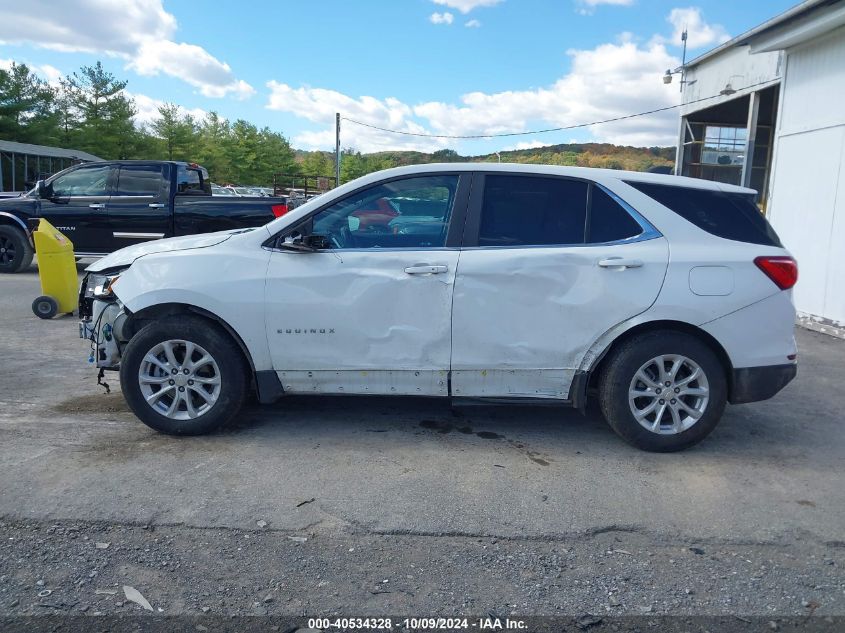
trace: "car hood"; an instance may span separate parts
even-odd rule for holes
[[[85,269],[90,272],[98,272],[111,269],[129,266],[139,258],[151,254],[210,247],[222,243],[235,234],[244,232],[251,229],[237,229],[210,233],[162,239],[131,246],[116,251],[97,261]]]

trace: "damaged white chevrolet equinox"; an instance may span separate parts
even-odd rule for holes
[[[134,413],[149,426],[166,434],[205,434],[233,420],[251,390],[263,404],[286,394],[375,394],[437,396],[507,402],[556,401],[582,408],[593,393],[611,427],[628,442],[644,450],[675,451],[698,443],[715,428],[727,402],[741,403],[771,398],[797,374],[792,287],[797,282],[797,266],[755,205],[753,190],[695,179],[618,171],[519,165],[446,164],[390,169],[350,182],[261,227],[157,241],[117,251],[89,267],[80,294],[81,336],[91,341],[93,359],[101,370],[119,370],[123,394]]]

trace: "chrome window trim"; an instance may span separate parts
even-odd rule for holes
[[[662,233],[634,208],[615,193],[600,183],[593,181],[585,181],[599,188],[607,194],[625,210],[639,225],[642,230],[639,234],[624,239],[605,242],[592,242],[561,244],[501,245],[474,246],[464,247],[463,251],[497,249],[501,250],[550,248],[583,248],[622,245],[642,242],[663,237]]]
[[[593,184],[598,187],[627,211],[632,218],[640,225],[642,231],[639,235],[611,242],[602,243],[608,245],[623,243],[628,243],[634,241],[643,241],[660,237],[664,235],[639,212],[617,194],[600,183],[594,182]]]
[[[650,235],[648,236],[640,235],[625,239],[611,242],[594,243],[558,244],[534,245],[509,245],[487,246],[477,246],[463,247],[462,251],[497,249],[501,250],[526,249],[586,248],[621,245],[642,242],[663,237],[661,233],[660,235]]]
[[[423,251],[427,252],[432,251],[454,251],[467,250],[456,247],[421,247],[417,248],[411,247],[382,247],[339,249],[328,249],[312,251],[303,251],[274,248],[265,244],[261,247],[266,251],[275,252],[297,254],[331,254],[355,252],[364,252],[368,253],[381,252],[416,252]]]

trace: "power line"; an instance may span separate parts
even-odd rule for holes
[[[608,123],[631,119],[667,111],[713,99],[723,95],[719,94],[693,100],[685,103],[662,107],[642,112],[585,123],[531,131],[494,134],[460,135],[429,134],[390,129],[366,123],[342,116],[341,119],[354,124],[384,132],[415,137],[450,139],[482,139],[523,136],[570,130]],[[737,89],[736,92],[753,88],[778,81],[780,79],[775,79],[756,83]]]

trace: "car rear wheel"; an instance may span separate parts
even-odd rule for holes
[[[683,450],[703,440],[718,424],[726,404],[727,388],[724,368],[715,353],[703,342],[687,334],[671,331],[660,331],[640,335],[624,343],[610,354],[600,378],[599,395],[602,412],[612,428],[630,444],[647,451],[664,452]]]
[[[163,433],[177,435],[198,435],[211,432],[230,422],[242,407],[246,395],[248,367],[238,346],[227,333],[202,318],[177,316],[157,321],[141,329],[127,344],[121,363],[120,376],[123,393],[132,411],[148,426]]]
[[[0,225],[0,273],[14,273],[19,272],[29,267],[33,259],[34,251],[24,231],[13,226]]]

